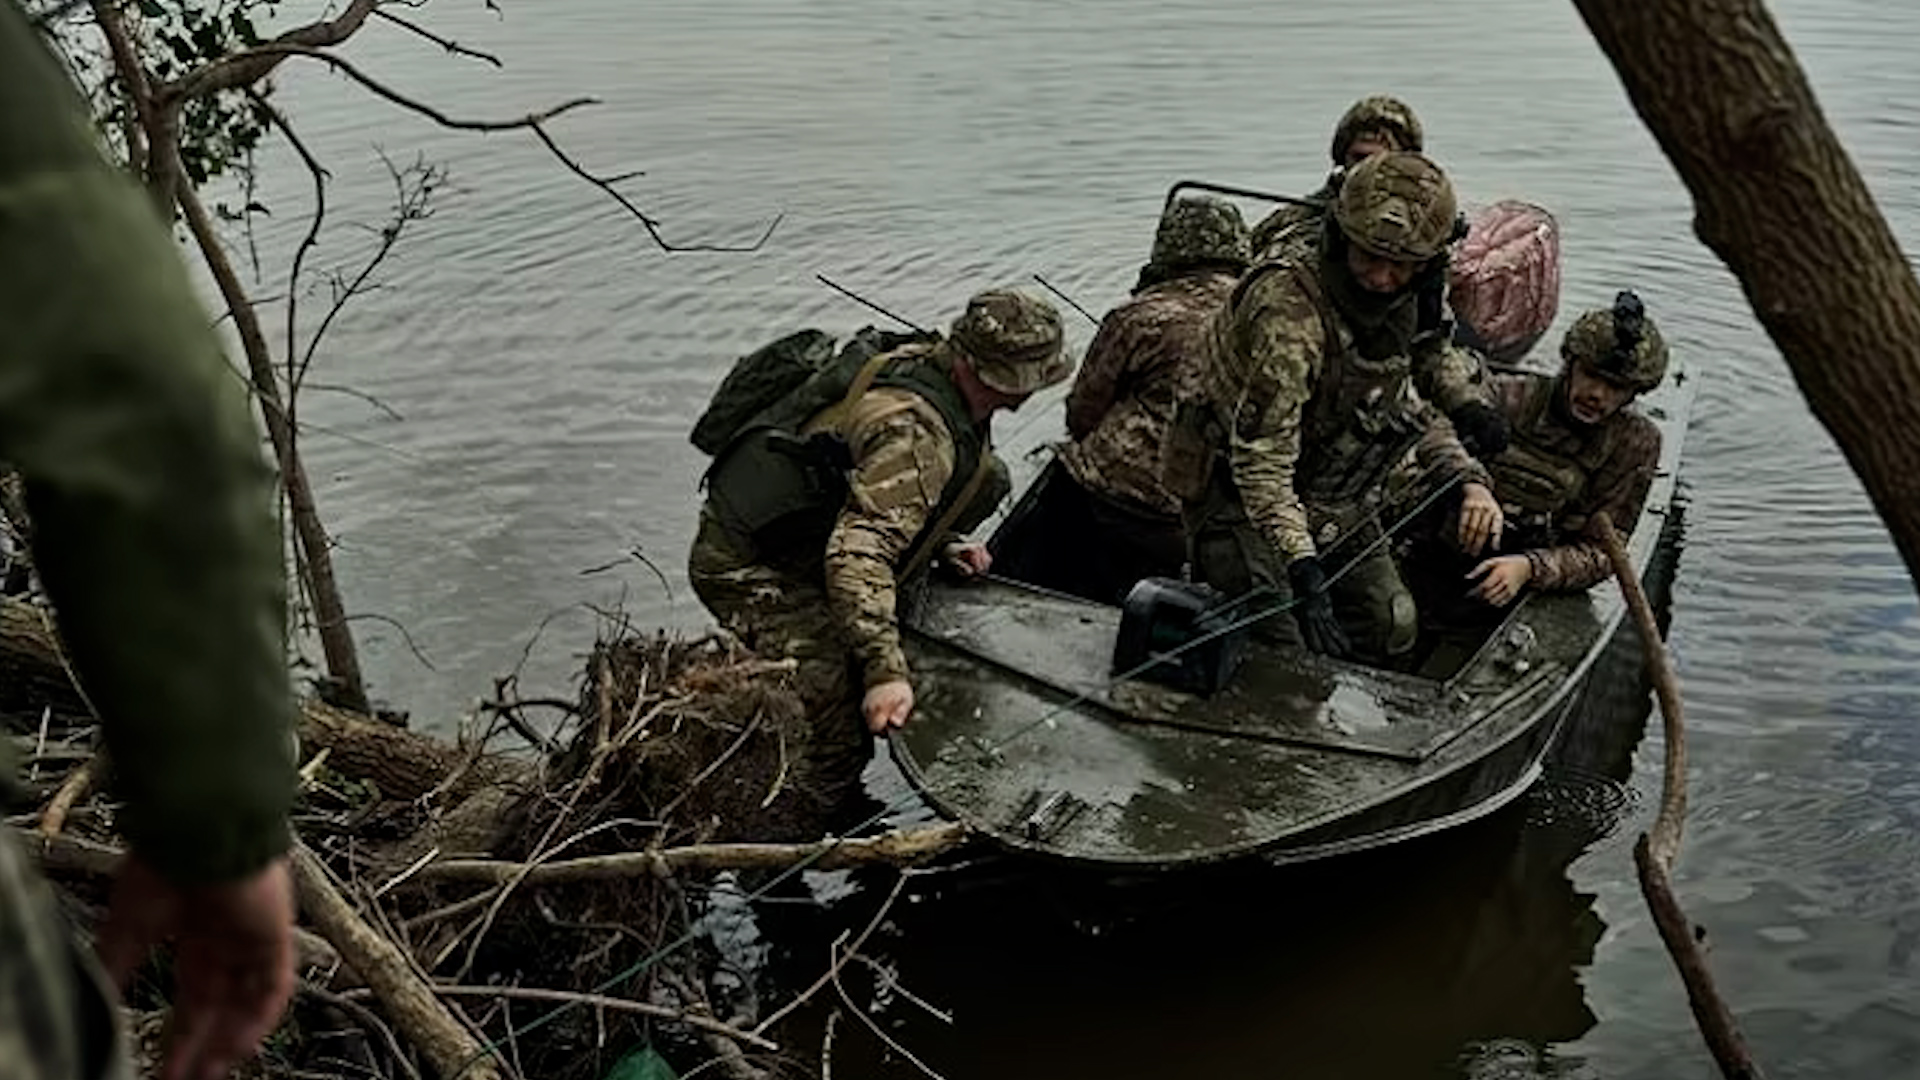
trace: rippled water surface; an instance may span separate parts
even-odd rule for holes
[[[1553,207],[1565,227],[1567,317],[1628,285],[1640,290],[1700,387],[1685,460],[1692,501],[1672,632],[1693,720],[1693,814],[1679,884],[1759,1054],[1777,1077],[1920,1076],[1916,807],[1920,809],[1920,625],[1911,584],[1843,461],[1811,417],[1726,271],[1690,235],[1688,200],[1568,3],[1303,2],[736,0],[726,3],[506,0],[504,17],[445,0],[422,13],[435,29],[507,59],[503,71],[446,56],[387,25],[372,25],[350,49],[371,73],[463,117],[503,117],[585,93],[602,102],[552,123],[553,132],[592,169],[647,172],[624,188],[680,241],[741,242],[782,213],[774,239],[757,254],[661,254],[619,210],[517,133],[451,134],[366,97],[316,68],[284,75],[285,100],[335,176],[321,266],[352,266],[386,213],[387,181],[374,151],[445,162],[455,185],[383,269],[385,288],[352,304],[330,336],[313,378],[376,396],[401,418],[324,389],[308,396],[309,448],[352,608],[403,622],[434,669],[424,668],[382,622],[360,622],[378,692],[441,724],[515,664],[535,627],[556,610],[527,668],[529,682],[564,684],[594,623],[582,605],[621,606],[640,625],[702,623],[681,573],[702,462],[683,435],[729,358],[790,327],[854,328],[866,315],[812,281],[822,271],[920,321],[943,322],[972,289],[1044,274],[1092,308],[1118,299],[1145,251],[1161,193],[1183,175],[1302,191],[1319,182],[1331,122],[1356,95],[1387,89],[1416,103],[1436,154],[1470,202],[1518,195]],[[894,1002],[899,1034],[946,1076],[1708,1076],[1711,1072],[1631,876],[1630,840],[1646,821],[1661,748],[1609,731],[1595,760],[1571,760],[1519,818],[1402,854],[1265,881],[1220,880],[1147,917],[1087,923],[1080,898],[1028,882],[909,907],[888,933],[908,987],[956,1013],[951,1029]],[[1909,248],[1920,240],[1920,7],[1856,0],[1783,0],[1773,5],[1841,133]],[[297,239],[307,188],[291,157],[271,158],[263,188],[276,216],[259,238],[269,283]],[[912,1075],[864,1032],[841,1029],[837,1075]],[[1057,400],[1001,420],[1002,442],[1026,448],[1059,434]]]

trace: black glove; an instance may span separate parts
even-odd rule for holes
[[[1456,408],[1447,415],[1461,443],[1473,457],[1483,461],[1504,451],[1509,445],[1509,424],[1503,413],[1497,409],[1482,402],[1471,401]]]
[[[1288,565],[1288,575],[1296,604],[1293,610],[1306,644],[1310,650],[1335,658],[1346,657],[1351,651],[1351,643],[1336,619],[1328,589],[1325,574],[1317,557],[1307,556],[1295,560]]]

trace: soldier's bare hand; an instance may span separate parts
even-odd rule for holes
[[[175,1010],[161,1071],[162,1080],[215,1080],[226,1077],[234,1064],[250,1056],[278,1022],[294,987],[294,898],[288,863],[283,856],[249,878],[225,884],[185,886],[169,882],[136,855],[127,858],[116,880],[108,913],[96,939],[96,950],[107,971],[123,989],[151,950],[166,940],[174,941]]]
[[[1484,551],[1497,550],[1504,530],[1504,513],[1489,488],[1475,482],[1464,483],[1458,540],[1462,550],[1469,555],[1477,555]]]
[[[1480,598],[1495,606],[1505,606],[1513,601],[1531,579],[1532,565],[1525,555],[1508,555],[1485,560],[1468,573],[1467,578],[1480,582],[1469,591],[1469,595]]]
[[[992,555],[985,545],[980,543],[955,543],[947,546],[943,553],[949,565],[963,577],[976,577],[984,575],[991,569]]]
[[[875,735],[884,734],[888,729],[904,727],[914,707],[914,695],[910,683],[902,678],[876,684],[867,689],[863,701],[863,711],[869,731]]]

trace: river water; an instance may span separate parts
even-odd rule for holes
[[[1440,159],[1470,203],[1522,196],[1554,208],[1565,228],[1565,322],[1627,285],[1639,290],[1699,388],[1683,474],[1693,495],[1671,631],[1691,713],[1693,815],[1677,884],[1760,1057],[1776,1077],[1920,1077],[1920,837],[1920,622],[1913,589],[1869,505],[1722,267],[1691,237],[1689,201],[1569,4],[1519,0],[1262,4],[1247,0],[960,0],[944,5],[848,0],[503,1],[504,15],[445,0],[419,14],[438,31],[504,57],[504,70],[447,56],[387,24],[371,24],[348,53],[372,73],[463,118],[506,117],[583,93],[602,100],[551,125],[590,169],[647,172],[623,188],[680,242],[743,242],[784,214],[769,244],[753,254],[661,254],[623,213],[520,133],[452,134],[370,98],[316,67],[285,73],[282,99],[334,176],[319,267],[353,267],[385,216],[389,185],[376,153],[444,162],[454,181],[327,338],[312,379],[375,396],[399,416],[316,386],[302,405],[322,508],[337,536],[349,606],[407,626],[429,670],[382,620],[358,623],[375,689],[441,729],[526,652],[528,685],[564,688],[601,614],[618,609],[639,626],[703,624],[681,572],[702,464],[684,432],[731,357],[802,324],[849,331],[868,317],[812,280],[821,271],[921,322],[944,322],[971,290],[1043,274],[1092,308],[1124,295],[1169,182],[1187,175],[1302,192],[1320,181],[1331,122],[1359,94],[1389,90],[1416,104]],[[1678,985],[1638,897],[1629,852],[1658,788],[1659,737],[1633,745],[1631,724],[1601,729],[1519,813],[1433,845],[1270,880],[1219,879],[1137,914],[1087,916],[1086,898],[1046,883],[922,887],[877,939],[909,990],[954,1013],[951,1028],[889,994],[888,1030],[945,1076],[1710,1076]],[[1834,122],[1907,245],[1920,242],[1920,7],[1853,0],[1781,0],[1773,5]],[[306,207],[305,176],[285,153],[268,156],[261,194],[276,213],[258,236],[265,292],[274,292]],[[835,1075],[914,1075],[906,1061],[848,1022],[837,1034]],[[1057,395],[1000,422],[1001,443],[1024,450],[1059,434]],[[879,896],[854,888],[841,913],[862,923]]]

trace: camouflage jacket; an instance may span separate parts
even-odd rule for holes
[[[1382,435],[1383,447],[1399,437],[1402,451],[1421,442],[1423,461],[1433,473],[1452,472],[1487,483],[1487,472],[1463,449],[1449,424],[1415,390],[1420,381],[1405,355],[1376,362],[1359,360],[1351,328],[1293,268],[1284,266],[1257,273],[1215,321],[1209,381],[1217,415],[1231,418],[1226,459],[1244,513],[1286,561],[1317,554],[1316,534],[1333,535],[1353,526],[1368,508],[1343,497],[1337,500],[1302,496],[1325,488],[1321,481],[1332,470],[1349,468],[1368,451],[1353,445],[1359,424],[1413,430],[1413,438]],[[1384,483],[1397,455],[1376,456],[1341,487],[1362,492],[1359,502],[1384,498]],[[1322,378],[1325,370],[1337,360],[1341,386]]]
[[[67,80],[13,4],[0,4],[0,322],[0,454],[25,478],[37,566],[74,668],[98,712],[125,808],[116,819],[136,850],[163,875],[182,882],[227,880],[249,874],[286,849],[294,778],[290,735],[291,703],[283,646],[285,588],[270,477],[242,389],[231,377],[169,233],[146,194],[100,157],[93,131]]]
[[[1313,205],[1283,203],[1253,227],[1251,234],[1251,244],[1256,262],[1275,261],[1304,254],[1317,247],[1320,230],[1325,219],[1327,211],[1338,191],[1337,174],[1331,174],[1321,188],[1306,197]]]
[[[1234,289],[1235,275],[1205,270],[1150,286],[1107,314],[1088,349],[1067,402],[1066,426],[1074,441],[1061,452],[1066,469],[1086,489],[1171,518],[1179,513],[1180,503],[1163,482],[1159,466],[1161,446],[1172,422],[1177,399],[1191,393],[1203,362],[1209,323]]]
[[[864,394],[837,423],[845,436],[853,462],[847,501],[836,519],[825,550],[825,589],[831,611],[862,668],[865,686],[909,677],[896,616],[896,568],[923,531],[930,527],[955,468],[955,446],[939,411],[928,401],[907,389],[883,387]],[[809,431],[826,421],[816,419]]]
[[[1592,518],[1603,509],[1619,529],[1631,529],[1638,520],[1659,461],[1661,434],[1652,422],[1629,407],[1589,429],[1566,419],[1561,379],[1543,374],[1516,373],[1496,376],[1494,386],[1499,405],[1511,423],[1511,446],[1489,464],[1495,493],[1509,517],[1509,532],[1526,544],[1533,588],[1548,591],[1580,590],[1611,577],[1611,564]]]

